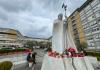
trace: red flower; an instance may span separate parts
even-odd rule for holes
[[[65,55],[61,54],[61,58],[64,58],[64,56]]]
[[[52,51],[49,51],[48,54],[50,56],[54,55],[53,54]]]
[[[84,55],[85,54],[82,53],[78,54],[78,57],[84,57]]]
[[[67,49],[68,52],[76,52],[76,50],[75,49],[70,47],[70,48]]]

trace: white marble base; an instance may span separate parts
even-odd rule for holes
[[[44,59],[41,70],[94,70],[93,66],[92,65],[89,61],[87,57],[73,57],[73,64],[72,62],[72,58],[57,58],[51,57],[46,54],[44,58]]]

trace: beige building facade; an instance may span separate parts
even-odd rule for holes
[[[86,41],[83,29],[81,23],[80,14],[78,10],[78,9],[74,11],[68,18],[68,28],[70,31],[74,40],[75,44],[78,46],[84,43],[86,43]]]
[[[48,42],[48,39],[38,38],[34,38],[26,36],[23,36],[18,30],[7,28],[0,28],[0,48],[14,47],[24,47],[25,45],[25,43],[29,42],[27,41],[31,41],[44,42]]]
[[[82,44],[86,43],[88,47],[88,49],[96,49],[100,48],[100,0],[87,0],[82,6],[74,11],[68,18],[68,22],[69,28],[73,37],[74,41],[80,43],[80,44],[84,43]]]
[[[0,28],[0,47],[22,47],[23,46],[22,43],[18,41],[18,38],[23,36],[21,34],[19,31],[13,29],[5,28]]]

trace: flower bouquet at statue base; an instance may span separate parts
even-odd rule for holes
[[[29,67],[32,67],[33,61],[31,58],[28,62],[29,62]]]

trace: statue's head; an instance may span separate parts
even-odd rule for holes
[[[58,19],[61,20],[63,19],[63,14],[61,12],[58,16]]]

